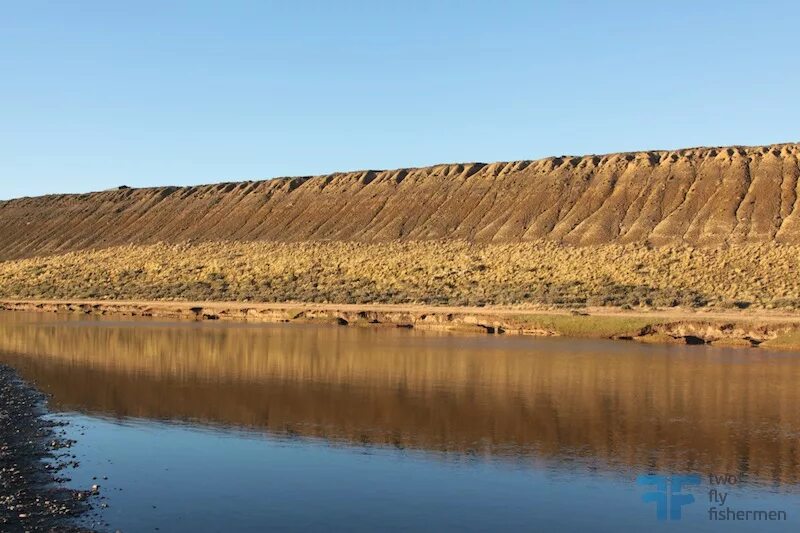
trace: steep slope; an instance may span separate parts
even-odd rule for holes
[[[459,239],[481,243],[505,243],[545,239],[575,245],[630,243],[712,245],[743,243],[800,243],[800,144],[759,147],[701,148],[578,157],[562,157],[507,163],[442,165],[429,168],[341,173],[324,176],[187,187],[115,190],[81,195],[57,195],[0,202],[0,260],[130,244],[172,243],[220,240],[322,241],[333,240],[368,242],[403,240]]]

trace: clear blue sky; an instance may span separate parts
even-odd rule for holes
[[[0,198],[101,189],[121,185],[140,186],[192,184],[371,168],[391,168],[449,162],[531,159],[548,156],[704,145],[763,144],[800,140],[800,79],[797,5],[793,2],[537,2],[529,1],[442,2],[150,2],[138,0],[126,2],[3,2],[0,6]]]

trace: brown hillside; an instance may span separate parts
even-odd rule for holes
[[[800,144],[787,144],[762,147],[701,148],[578,157],[561,157],[508,163],[443,165],[418,169],[341,173],[309,178],[291,178],[179,188],[124,189],[79,195],[57,195],[0,202],[0,260],[127,244],[174,243],[190,241],[240,240],[305,241],[330,240],[373,242],[400,240],[458,239],[483,243],[505,243],[546,239],[571,244],[637,243],[703,245],[776,242],[800,245]]]

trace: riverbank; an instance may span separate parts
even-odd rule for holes
[[[47,531],[84,532],[92,531],[77,525],[76,519],[90,510],[87,501],[92,495],[92,491],[81,491],[68,489],[58,485],[66,480],[58,476],[58,472],[70,464],[70,456],[57,456],[57,451],[72,446],[72,441],[59,439],[59,424],[42,418],[46,413],[44,398],[42,394],[21,380],[13,369],[0,363],[0,466],[2,470],[0,483],[0,530],[7,531],[43,532]]]
[[[0,310],[71,313],[100,316],[152,317],[173,320],[232,320],[259,323],[328,323],[351,326],[396,327],[495,334],[619,339],[658,343],[707,344],[718,346],[762,347],[771,349],[800,350],[800,314],[782,311],[758,310],[717,311],[676,308],[643,310],[603,307],[573,311],[532,307],[470,307],[381,304],[344,304],[140,301],[57,300],[1,300]]]

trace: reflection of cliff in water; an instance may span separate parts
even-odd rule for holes
[[[386,443],[403,447],[497,455],[531,455],[539,457],[580,457],[644,469],[745,472],[767,481],[798,482],[800,470],[800,357],[689,347],[642,346],[631,343],[462,337],[401,331],[327,327],[172,324],[65,321],[0,316],[0,360],[10,363],[52,396],[52,405],[114,416],[196,420],[356,442]]]

